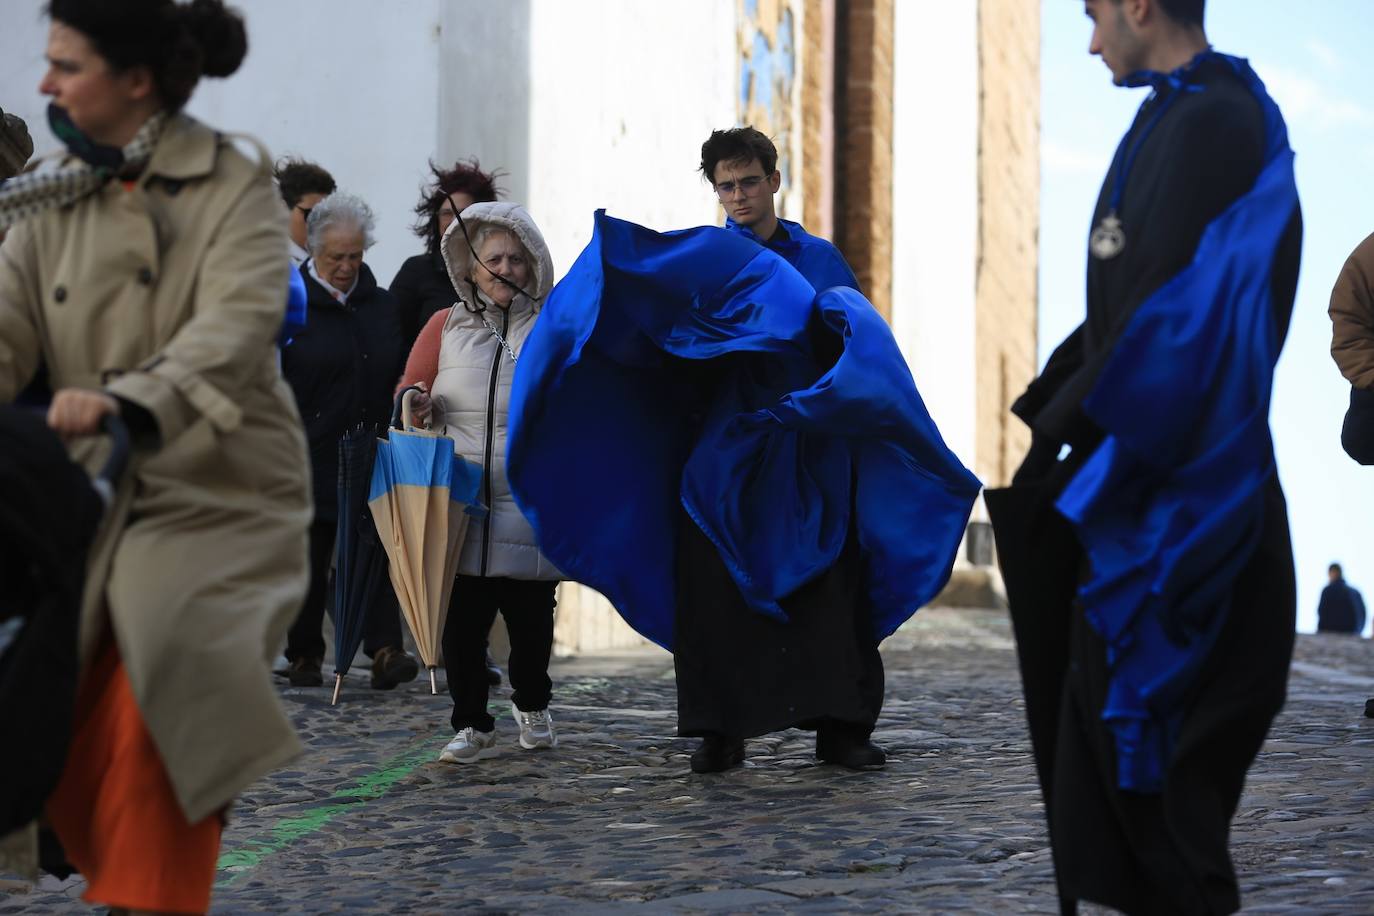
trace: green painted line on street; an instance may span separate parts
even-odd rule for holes
[[[266,836],[250,840],[222,854],[216,864],[221,875],[215,884],[219,887],[227,887],[239,882],[270,856],[276,854],[304,837],[320,830],[336,818],[359,809],[358,802],[374,800],[383,796],[396,784],[434,756],[430,739],[426,739],[417,746],[387,760],[378,771],[362,778],[354,786],[339,791],[301,815],[285,818],[275,824]]]

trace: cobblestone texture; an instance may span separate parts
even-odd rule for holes
[[[283,689],[283,697],[308,745],[308,756],[250,789],[237,807],[226,835],[214,913],[565,913],[1056,912],[1052,874],[1007,623],[995,612],[926,610],[885,645],[889,697],[877,737],[891,755],[886,771],[858,774],[816,764],[810,735],[793,731],[749,742],[746,768],[705,778],[687,773],[691,741],[675,738],[672,662],[658,651],[559,661],[554,668],[559,749],[540,753],[519,750],[504,689],[497,696],[501,756],[461,768],[435,761],[446,737],[447,697],[429,697],[427,682],[384,694],[369,690],[363,670],[351,676],[341,706],[330,709],[327,689]],[[1374,695],[1374,649],[1367,640],[1301,636],[1287,707],[1253,771],[1232,835],[1248,913],[1374,912],[1374,781],[1374,721],[1361,718],[1365,698]],[[0,913],[84,912],[77,878],[64,884],[49,880],[34,892],[0,881]]]

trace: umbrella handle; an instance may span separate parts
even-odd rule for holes
[[[417,386],[408,386],[400,391],[395,400],[391,424],[392,428],[404,430],[414,426],[410,405],[415,393],[423,393],[422,389]]]

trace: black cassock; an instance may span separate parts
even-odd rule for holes
[[[1088,256],[1086,321],[1060,345],[1012,410],[1033,429],[1033,446],[1010,487],[986,493],[1016,632],[1034,751],[1046,805],[1060,896],[1065,912],[1073,912],[1077,899],[1103,903],[1130,913],[1229,913],[1239,908],[1239,893],[1226,842],[1247,771],[1284,699],[1295,624],[1295,583],[1285,501],[1276,475],[1267,486],[1264,528],[1259,545],[1233,588],[1231,611],[1196,683],[1168,766],[1163,791],[1155,796],[1118,790],[1113,737],[1101,719],[1108,681],[1104,644],[1076,603],[1076,589],[1087,573],[1085,557],[1068,522],[1053,509],[1053,501],[1103,436],[1080,409],[1125,326],[1141,303],[1189,264],[1206,226],[1253,186],[1264,165],[1265,133],[1262,107],[1224,61],[1201,62],[1190,81],[1203,89],[1163,89],[1140,110],[1123,149],[1144,138],[1128,175],[1119,211],[1126,239],[1124,251],[1107,261]],[[1295,209],[1275,258],[1272,293],[1279,341],[1286,335],[1296,290],[1302,234],[1301,214]],[[1104,181],[1092,225],[1104,219],[1124,156],[1119,153]],[[1174,91],[1181,92],[1151,130],[1144,129]],[[1059,461],[1063,444],[1072,451]]]

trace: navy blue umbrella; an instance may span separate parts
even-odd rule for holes
[[[342,683],[362,642],[366,615],[385,589],[390,589],[387,555],[380,544],[367,502],[379,431],[372,427],[358,426],[343,435],[339,441],[338,512],[336,535],[336,562],[333,619],[335,635],[335,666],[336,680],[332,704],[337,703]]]

